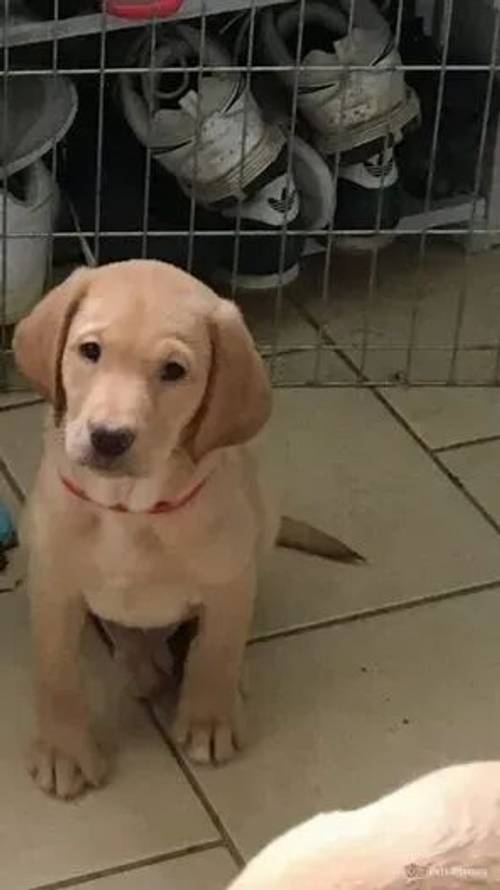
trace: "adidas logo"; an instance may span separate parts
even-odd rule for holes
[[[368,173],[372,176],[378,178],[386,177],[390,174],[394,167],[394,158],[392,153],[382,152],[381,153],[365,161],[365,167]]]
[[[277,213],[284,215],[290,213],[294,206],[297,198],[297,193],[295,189],[291,191],[284,187],[279,198],[271,197],[268,200],[270,207]]]

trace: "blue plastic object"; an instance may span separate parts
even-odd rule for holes
[[[7,549],[14,547],[17,543],[17,533],[11,515],[6,506],[0,503],[0,548]]]

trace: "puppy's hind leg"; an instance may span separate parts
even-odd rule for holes
[[[105,630],[113,645],[115,659],[124,669],[127,676],[131,695],[140,700],[153,700],[161,695],[171,684],[173,673],[173,661],[167,643],[169,632],[165,629],[150,629],[146,630],[126,627],[112,622],[105,622]]]

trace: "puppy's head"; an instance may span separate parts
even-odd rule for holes
[[[80,269],[46,296],[16,330],[14,346],[18,366],[36,389],[53,403],[57,423],[63,427],[66,453],[71,460],[102,472],[135,476],[148,475],[159,460],[164,460],[173,449],[183,444],[196,460],[214,449],[245,442],[257,433],[270,415],[271,393],[266,371],[237,308],[179,269],[156,261],[129,261],[92,270]]]

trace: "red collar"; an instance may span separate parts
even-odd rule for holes
[[[204,487],[208,479],[205,478],[179,499],[175,501],[158,501],[151,509],[144,511],[137,511],[149,514],[161,514],[170,513],[185,506],[193,500]],[[126,506],[120,503],[114,504],[109,506],[101,504],[95,501],[82,489],[75,483],[61,474],[60,475],[61,481],[65,488],[72,494],[80,499],[106,509],[117,512],[124,513],[135,512],[129,510]]]

